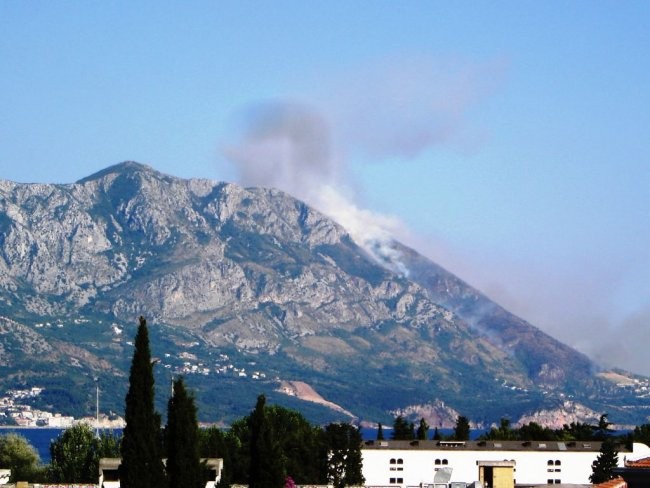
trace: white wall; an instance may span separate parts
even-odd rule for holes
[[[477,461],[516,461],[515,476],[516,483],[531,484],[545,484],[549,479],[559,480],[563,483],[588,484],[592,470],[591,465],[598,455],[598,451],[519,450],[515,451],[500,450],[496,451],[482,450],[473,450],[464,447],[456,449],[433,450],[417,449],[396,449],[382,448],[362,449],[363,469],[366,485],[373,486],[390,485],[390,478],[403,478],[403,483],[394,483],[403,486],[416,486],[433,483],[435,468],[446,466],[434,464],[436,459],[446,459],[449,467],[453,468],[451,481],[468,482],[478,480],[478,470]],[[624,459],[638,459],[650,456],[650,447],[635,443],[633,453],[619,453],[619,466],[623,466]],[[403,464],[390,464],[391,459],[403,459]],[[553,466],[548,465],[549,460],[553,461]],[[561,461],[558,466],[554,461]]]

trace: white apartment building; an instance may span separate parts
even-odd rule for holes
[[[599,453],[601,442],[503,441],[387,441],[366,441],[362,447],[363,471],[366,487],[416,487],[433,485],[436,472],[451,467],[450,483],[468,483],[479,480],[479,465],[485,470],[492,464],[502,462],[514,463],[514,476],[516,485],[571,484],[589,484],[589,477],[592,472],[592,465]],[[626,460],[634,460],[650,456],[650,448],[644,444],[634,443],[631,451],[621,447],[618,454],[619,466],[623,466]]]

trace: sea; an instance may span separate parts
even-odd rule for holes
[[[49,448],[51,442],[57,439],[65,430],[64,428],[36,427],[0,427],[0,435],[5,435],[9,433],[15,433],[24,437],[37,451],[43,464],[49,464],[51,459]],[[115,435],[121,435],[121,429],[100,429],[100,432],[104,432],[111,433]]]

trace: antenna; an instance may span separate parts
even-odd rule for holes
[[[96,437],[99,438],[99,385],[98,378],[95,378],[96,384]]]

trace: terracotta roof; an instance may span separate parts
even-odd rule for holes
[[[627,488],[627,484],[624,479],[620,478],[616,478],[616,479],[611,480],[598,484],[594,485],[593,484],[594,488]]]
[[[646,457],[636,461],[626,461],[625,464],[626,467],[635,468],[650,468],[650,457]]]

